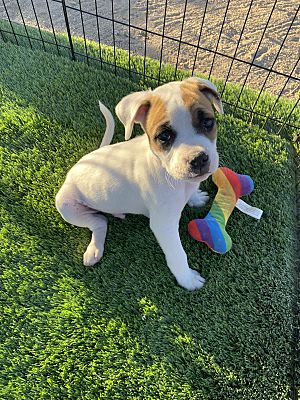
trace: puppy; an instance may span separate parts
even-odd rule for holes
[[[165,255],[168,266],[180,286],[192,291],[203,286],[204,280],[199,273],[189,267],[186,254],[182,246],[178,230],[181,213],[187,202],[192,206],[202,206],[207,199],[207,194],[199,190],[199,184],[215,172],[218,167],[219,158],[216,146],[217,131],[213,108],[223,114],[223,107],[215,86],[208,80],[192,77],[179,82],[166,83],[152,91],[143,91],[130,94],[122,99],[116,106],[116,114],[125,127],[125,142],[109,145],[114,132],[114,120],[108,109],[100,102],[100,108],[106,119],[107,127],[100,148],[84,156],[68,173],[65,181],[56,197],[56,207],[66,221],[76,226],[89,228],[92,233],[92,238],[83,257],[83,263],[87,266],[96,264],[103,255],[107,226],[107,218],[100,213],[108,213],[120,217],[127,213],[142,214],[149,218],[151,228]],[[130,140],[134,123],[139,123],[146,134]]]

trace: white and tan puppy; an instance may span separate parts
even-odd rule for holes
[[[114,131],[114,122],[111,114],[100,102],[100,107],[106,119],[107,127],[100,148],[83,157],[68,173],[65,181],[56,197],[56,207],[66,221],[76,226],[89,228],[92,232],[92,238],[83,258],[84,265],[93,265],[99,261],[103,254],[107,227],[107,218],[100,213],[108,213],[121,217],[127,213],[141,214],[149,217],[152,230],[164,252],[168,266],[179,284],[190,291],[199,288],[204,284],[204,280],[196,271],[189,268],[186,254],[182,246],[178,230],[181,213],[187,202],[192,206],[202,206],[207,199],[207,194],[199,190],[199,183],[217,170],[219,159],[216,146],[216,126],[213,107],[219,112],[223,112],[222,104],[215,87],[210,81],[193,77],[179,82],[168,83],[153,90],[133,93],[123,98],[116,107],[116,113],[124,125],[126,142],[109,145]],[[145,134],[130,140],[134,123],[140,123]]]

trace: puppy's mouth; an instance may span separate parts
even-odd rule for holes
[[[196,181],[200,182],[205,180],[210,176],[215,173],[218,168],[218,164],[211,164],[208,170],[204,169],[205,170],[200,170],[200,172],[192,171],[190,170],[188,173],[188,177],[187,175],[186,180],[193,182],[193,181],[197,182]]]
[[[167,172],[169,176],[178,181],[195,182],[199,182],[206,180],[210,175],[214,173],[211,169],[207,171],[196,172],[190,171],[192,170],[185,171],[185,173],[175,173],[175,174],[168,171]]]
[[[202,173],[195,174],[197,173],[191,173],[187,178],[188,181],[202,181],[208,178],[213,172],[208,171],[209,172]]]
[[[188,179],[192,181],[201,181],[205,180],[211,175],[215,173],[218,168],[218,162],[215,162],[215,160],[206,167],[204,165],[204,168],[200,168],[200,171],[194,171],[190,169],[188,172]]]
[[[212,160],[211,164],[196,169],[191,167],[190,165],[185,165],[185,168],[183,169],[181,164],[175,168],[169,169],[168,165],[164,165],[168,175],[173,179],[179,181],[191,182],[195,182],[199,183],[205,180],[210,176],[217,170],[218,166],[218,157]]]

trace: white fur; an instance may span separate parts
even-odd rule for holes
[[[112,140],[114,132],[115,125],[113,117],[110,111],[106,108],[104,104],[99,101],[99,104],[100,110],[104,116],[105,118],[106,124],[106,128],[100,147],[102,147],[110,144]]]
[[[191,207],[200,207],[204,205],[205,205],[209,198],[208,193],[200,190],[200,189],[193,193],[188,202],[188,205]]]
[[[189,268],[186,254],[182,246],[178,230],[181,213],[187,202],[193,206],[202,206],[207,199],[207,194],[198,190],[199,183],[215,171],[218,165],[218,156],[216,144],[203,135],[196,135],[191,123],[191,118],[181,99],[178,81],[160,87],[153,91],[159,94],[167,105],[171,124],[178,133],[179,138],[169,153],[164,156],[154,154],[150,148],[148,138],[146,134],[127,141],[108,146],[113,135],[114,123],[111,114],[101,102],[100,106],[108,125],[100,148],[86,155],[74,165],[68,173],[65,182],[56,196],[56,205],[63,218],[70,223],[82,227],[88,227],[92,232],[92,239],[84,255],[84,265],[93,265],[102,257],[107,228],[107,219],[98,212],[113,214],[119,217],[127,213],[141,214],[149,217],[152,230],[164,252],[168,266],[180,285],[187,289],[192,290],[202,287],[205,281],[197,272]],[[144,102],[149,92],[139,92],[125,97],[115,109],[124,125],[127,139],[131,136],[134,120],[140,105]],[[211,165],[209,173],[195,179],[187,170],[187,162],[202,149],[209,154]],[[138,122],[142,122],[143,115]]]

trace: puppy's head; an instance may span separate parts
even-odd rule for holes
[[[133,93],[123,98],[116,107],[116,113],[125,127],[125,140],[130,139],[134,123],[140,123],[148,137],[151,150],[160,160],[162,165],[173,178],[181,180],[203,181],[218,168],[219,159],[216,146],[217,132],[214,109],[223,114],[222,104],[217,92],[217,88],[208,80],[192,77],[179,82],[172,82],[161,86],[152,91],[146,91]]]

